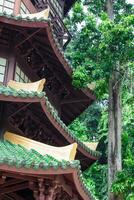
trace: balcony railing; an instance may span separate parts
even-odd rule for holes
[[[60,10],[59,8],[57,11],[54,1],[53,2],[50,0],[44,0],[40,1],[42,2],[41,4],[39,0],[35,0],[39,2],[37,3],[39,4],[35,3],[35,7],[39,10],[41,10],[41,9],[49,7],[50,9],[50,16],[52,20],[54,31],[55,34],[58,40],[60,45],[61,45],[61,47],[65,48],[70,41],[72,36],[71,35],[70,33],[63,22],[62,15],[63,15],[62,11],[63,13],[63,9],[61,6],[61,12],[59,12]]]

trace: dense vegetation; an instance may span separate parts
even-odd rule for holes
[[[66,52],[67,56],[72,62],[74,68],[73,81],[74,86],[78,88],[86,87],[89,82],[89,87],[93,87],[95,84],[95,91],[98,101],[91,106],[77,119],[69,127],[73,129],[79,138],[84,141],[102,141],[101,138],[105,138],[102,140],[107,147],[108,135],[108,107],[109,101],[108,96],[109,80],[110,76],[113,71],[118,71],[118,78],[117,85],[119,81],[121,86],[120,93],[122,104],[122,158],[123,170],[117,173],[115,180],[110,190],[117,195],[119,199],[126,200],[134,200],[134,104],[133,97],[134,87],[133,83],[134,69],[132,45],[133,35],[134,31],[133,26],[134,22],[133,7],[124,0],[122,1],[118,0],[114,1],[114,22],[110,21],[106,13],[106,0],[96,0],[95,3],[81,0],[76,3],[66,22],[66,23],[73,35],[73,39]],[[108,167],[106,163],[98,162],[84,172],[85,179],[95,195],[98,199],[103,200],[108,198],[107,193],[108,189],[107,176],[107,169]],[[107,154],[107,148],[102,151]],[[115,67],[118,63],[119,68]]]

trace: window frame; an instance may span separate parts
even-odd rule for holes
[[[6,61],[6,62],[5,66],[0,64],[1,67],[5,67],[5,70],[3,74],[1,72],[0,75],[4,75],[3,80],[4,81],[0,81],[0,84],[5,84],[8,71],[8,64],[9,62],[7,57],[0,54],[0,58],[7,60]]]

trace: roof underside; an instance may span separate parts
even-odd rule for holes
[[[43,21],[42,18],[39,20],[35,19],[30,21],[28,18],[24,19],[18,17],[9,16],[2,14],[3,16],[0,17],[1,39],[2,43],[0,43],[0,48],[4,50],[8,49],[11,44],[9,44],[10,38],[16,36],[14,39],[14,43],[16,44],[15,49],[16,54],[21,64],[24,63],[28,74],[31,74],[32,81],[38,80],[42,78],[46,78],[46,85],[45,90],[50,101],[57,109],[59,109],[61,119],[67,124],[71,122],[79,115],[94,101],[95,97],[90,90],[81,90],[75,89],[72,85],[72,80],[71,78],[72,70],[67,60],[64,55],[64,53],[60,47],[52,29],[51,23],[49,21]],[[30,64],[26,63],[27,56],[31,56],[32,60]],[[7,36],[7,41],[5,40]]]
[[[76,137],[74,133],[72,133],[59,117],[57,112],[49,102],[47,97],[43,91],[43,93],[19,91],[3,86],[0,86],[0,101],[1,101],[0,105],[3,105],[2,101],[8,102],[3,104],[7,107],[7,113],[8,119],[5,119],[7,125],[6,125],[5,129],[7,129],[10,124],[8,131],[15,132],[31,138],[32,139],[36,139],[41,142],[50,144],[57,146],[64,146],[76,142],[78,143],[78,148],[77,159],[81,161],[82,168],[84,169],[86,168],[99,158],[100,155],[99,152],[94,151],[89,148]]]

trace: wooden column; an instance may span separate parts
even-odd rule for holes
[[[0,185],[4,184],[6,179],[6,176],[0,176]]]
[[[37,197],[39,197],[39,193],[38,189],[37,184],[32,181],[30,181],[29,184],[29,190],[30,188],[33,192],[33,196],[35,200],[36,200],[40,199]]]
[[[14,8],[13,13],[15,15],[16,15],[20,14],[21,0],[15,0]]]
[[[53,186],[49,187],[48,191],[48,195],[46,196],[46,200],[54,200],[56,197],[56,192],[57,194],[56,190],[58,186],[56,181],[55,183],[54,181]]]
[[[39,189],[39,196],[38,200],[45,200],[45,190],[44,179],[38,179]]]

